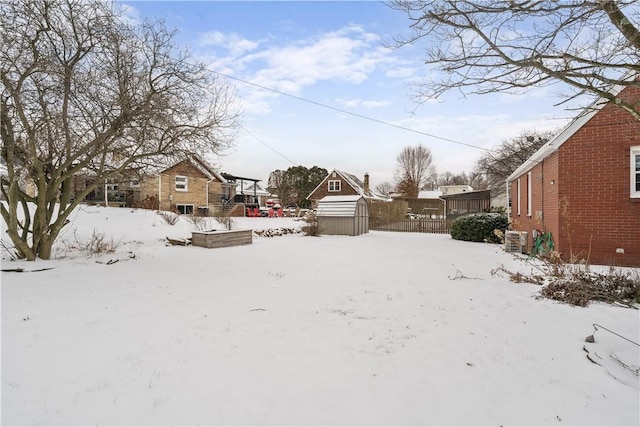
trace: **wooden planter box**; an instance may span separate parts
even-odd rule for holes
[[[209,248],[217,248],[252,244],[252,230],[223,230],[219,231],[198,231],[192,232],[192,245]]]

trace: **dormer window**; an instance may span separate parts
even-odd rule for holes
[[[329,180],[328,183],[328,191],[331,192],[337,192],[341,191],[341,181],[339,180]]]

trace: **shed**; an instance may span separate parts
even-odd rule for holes
[[[349,235],[353,236],[363,234],[369,232],[369,212],[367,203],[363,196],[359,195],[352,195],[350,196],[326,196],[319,200],[316,215],[319,230],[320,234],[335,235]]]

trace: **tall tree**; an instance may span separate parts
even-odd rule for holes
[[[560,82],[572,89],[564,97],[576,96],[584,93],[604,98],[618,105],[640,120],[640,104],[635,100],[618,99],[615,87],[639,86],[640,62],[640,6],[636,0],[541,1],[519,0],[416,0],[392,0],[390,6],[407,14],[410,21],[411,35],[395,38],[394,46],[413,44],[424,38],[425,44],[426,64],[437,67],[423,83],[416,86],[415,97],[420,102],[437,98],[450,89],[456,89],[465,93],[520,92],[525,88],[545,86]]]
[[[0,187],[8,203],[0,205],[0,210],[18,255],[29,260],[50,258],[53,244],[72,211],[85,196],[108,179],[126,171],[156,165],[171,156],[180,157],[188,153],[208,154],[217,153],[229,144],[234,134],[239,115],[233,90],[227,83],[207,73],[205,67],[174,47],[174,33],[166,29],[162,22],[143,22],[137,25],[124,17],[118,3],[77,0],[42,0],[36,1],[6,0],[0,4],[0,130],[2,156],[6,161],[8,175]],[[93,175],[94,181],[78,194],[72,192],[73,177],[81,173]],[[36,195],[31,195],[19,184],[22,180],[33,183]]]
[[[310,203],[306,198],[321,181],[326,177],[328,173],[326,169],[314,166],[310,169],[303,166],[296,166],[288,168],[286,171],[276,170],[271,173],[269,179],[269,185],[279,196],[281,203],[286,205],[294,203],[301,207],[307,208],[310,207]]]
[[[486,186],[491,189],[493,194],[497,195],[505,193],[505,184],[506,178],[529,158],[536,151],[553,137],[556,131],[539,131],[533,130],[523,132],[514,138],[503,140],[499,146],[494,150],[483,154],[476,162],[474,173],[481,175],[485,178]]]
[[[395,175],[396,185],[396,191],[408,197],[417,197],[419,191],[436,172],[433,163],[431,151],[427,148],[421,145],[415,146],[408,146],[403,149],[397,157],[397,166]]]
[[[295,203],[295,197],[293,185],[291,183],[287,178],[286,171],[280,170],[276,170],[270,173],[268,181],[268,187],[270,192],[277,194],[279,200],[283,207],[285,207],[291,204]]]

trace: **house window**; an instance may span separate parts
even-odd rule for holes
[[[185,176],[176,176],[175,179],[175,190],[178,191],[188,191],[188,178]]]
[[[527,175],[527,216],[531,216],[532,214],[532,185],[531,172],[528,172]]]
[[[332,180],[328,181],[328,191],[331,192],[337,192],[341,191],[341,181],[339,180]]]
[[[130,187],[133,188],[138,188],[140,187],[140,183],[139,180],[131,180],[130,183]]]
[[[632,146],[630,152],[630,163],[631,177],[630,190],[631,188],[630,196],[633,198],[640,198],[640,146]]]
[[[517,180],[517,184],[516,193],[517,193],[516,197],[517,203],[516,202],[517,209],[516,211],[517,215],[520,215],[521,211],[521,181],[519,177]]]
[[[189,215],[193,214],[194,206],[195,205],[187,204],[179,204],[175,206],[177,210],[180,214],[185,214]]]

